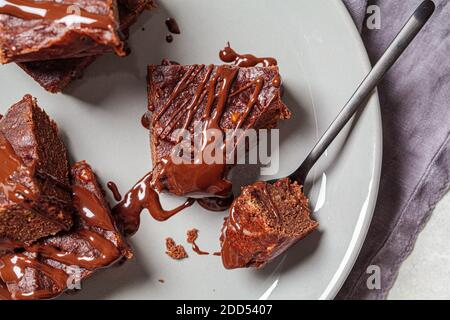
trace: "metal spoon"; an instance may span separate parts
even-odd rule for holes
[[[435,5],[433,1],[429,0],[424,0],[401,30],[379,60],[357,89],[353,95],[330,126],[323,135],[297,170],[290,175],[289,179],[298,181],[300,184],[304,184],[307,176],[313,166],[355,113],[362,107],[384,75],[393,65],[427,22],[435,10]],[[275,179],[266,182],[273,183],[279,179]]]

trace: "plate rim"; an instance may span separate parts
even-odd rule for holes
[[[332,299],[336,296],[348,277],[359,255],[366,238],[377,202],[377,198],[381,175],[383,140],[381,110],[378,93],[379,92],[375,91],[369,102],[368,107],[377,110],[370,110],[370,115],[369,120],[373,122],[374,129],[368,132],[368,136],[371,140],[370,144],[374,153],[372,157],[373,165],[367,168],[371,172],[368,192],[366,198],[367,206],[358,214],[356,223],[354,224],[350,241],[348,245],[344,250],[344,254],[337,258],[338,266],[332,273],[331,277],[320,290],[315,298],[321,300],[328,300]],[[358,71],[361,65],[361,71],[368,72],[371,68],[371,64],[360,34],[343,0],[326,2],[330,5],[334,5],[334,11],[341,17],[335,19],[341,19],[340,24],[349,32],[345,35],[354,45],[355,55],[361,58],[361,62],[358,62]],[[46,94],[39,86],[40,92],[38,98],[43,101],[52,100],[51,95]],[[295,292],[289,292],[290,299],[297,299]]]
[[[369,101],[368,106],[374,105],[375,127],[375,140],[374,145],[375,161],[369,194],[367,200],[368,200],[367,207],[363,214],[360,214],[347,250],[337,270],[320,296],[318,300],[330,300],[334,299],[348,277],[356,262],[366,238],[373,216],[377,202],[381,175],[383,144],[383,133],[382,126],[381,107],[378,92],[376,88]],[[352,32],[348,35],[353,38],[359,54],[363,59],[364,72],[368,73],[372,67],[368,54],[360,34],[345,4],[342,0],[334,2],[336,6],[347,19],[342,22],[346,24]]]

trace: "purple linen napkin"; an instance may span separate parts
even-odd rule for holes
[[[380,97],[384,139],[383,164],[378,202],[366,240],[358,259],[346,282],[336,298],[341,299],[385,299],[397,276],[399,267],[412,250],[418,234],[424,226],[437,203],[449,189],[450,173],[450,145],[449,141],[450,123],[450,0],[435,0],[436,8],[435,14],[390,72],[378,88]],[[420,4],[422,0],[343,0],[360,30],[372,63],[378,59],[416,7]],[[365,22],[366,10],[371,4],[380,7],[381,29],[370,30]],[[369,289],[367,282],[372,273],[368,267],[376,264],[380,269],[381,289]]]

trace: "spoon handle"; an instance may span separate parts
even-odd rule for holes
[[[435,4],[430,0],[423,1],[392,42],[379,60],[360,85],[356,91],[314,147],[302,164],[290,177],[304,184],[304,182],[308,173],[312,167],[351,118],[369,97],[377,85],[386,73],[397,60],[426,23],[434,12],[435,8]]]

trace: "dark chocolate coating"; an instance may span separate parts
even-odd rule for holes
[[[94,55],[80,58],[62,59],[57,59],[45,61],[38,61],[18,63],[19,66],[46,90],[53,93],[61,92],[70,82],[82,76],[83,70],[96,60],[99,55]],[[152,8],[154,5],[153,0],[118,0],[118,8],[120,20],[120,29],[125,38],[128,34],[128,30],[131,25],[135,23],[140,14],[146,9]]]
[[[71,191],[69,185],[69,168],[66,148],[59,136],[57,126],[42,109],[38,107],[35,100],[30,95],[26,95],[22,100],[11,107],[0,122],[0,133],[4,139],[2,145],[3,149],[7,143],[12,147],[12,151],[22,164],[20,168],[12,168],[5,170],[4,162],[7,157],[0,160],[3,166],[0,181],[0,186],[3,190],[0,195],[0,248],[3,241],[11,241],[28,242],[69,229],[72,225]],[[3,191],[12,188],[21,193],[30,192],[23,201],[14,196],[14,192],[7,193]]]
[[[6,0],[6,4],[0,8],[0,62],[4,63],[15,62],[21,62],[83,57],[114,51],[119,55],[124,56],[123,42],[119,34],[119,21],[116,0],[65,0],[61,2],[53,0],[38,1],[28,0]],[[85,19],[90,19],[92,23],[67,24],[62,22],[66,17],[79,15]],[[36,15],[34,9],[39,9],[46,13],[42,16]]]
[[[241,193],[235,200],[230,209],[229,217],[225,220],[222,231],[221,242],[222,247],[221,254],[224,266],[228,269],[252,267],[261,268],[281,254],[298,241],[318,228],[318,223],[311,219],[308,200],[297,183],[292,183],[286,178],[278,181],[273,185],[262,182],[257,182],[244,188]]]

